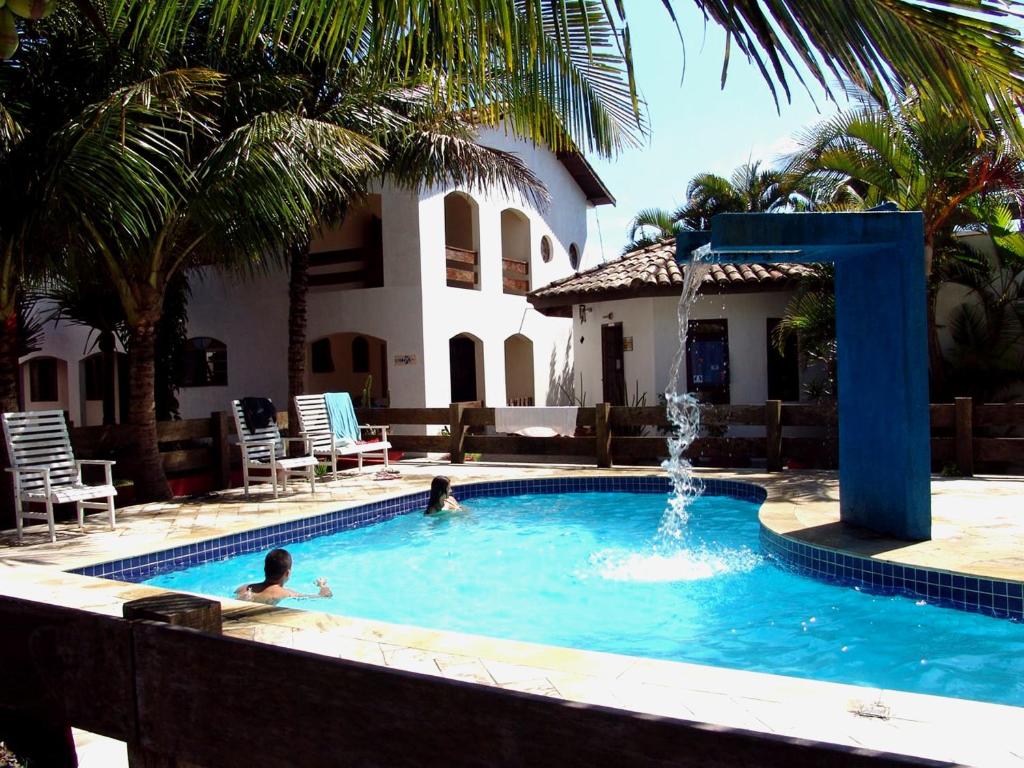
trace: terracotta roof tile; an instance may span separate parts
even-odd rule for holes
[[[626,254],[620,258],[565,278],[533,291],[530,296],[551,307],[552,300],[562,297],[577,299],[598,300],[602,295],[632,290],[641,295],[648,289],[682,288],[685,271],[675,261],[675,240],[669,239]],[[762,286],[767,289],[784,287],[809,270],[806,265],[791,263],[714,263],[704,279],[702,288],[725,290]]]

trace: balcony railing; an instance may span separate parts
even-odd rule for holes
[[[530,285],[529,276],[529,262],[514,259],[502,258],[503,272],[503,293],[524,296],[529,292]]]
[[[446,245],[446,264],[447,286],[472,290],[479,288],[479,256],[478,252]]]
[[[381,246],[360,246],[360,247],[313,253],[309,254],[309,286],[339,290],[351,290],[361,288],[383,287],[383,256]]]

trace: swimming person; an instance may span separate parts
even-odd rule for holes
[[[241,586],[235,591],[238,599],[274,605],[284,598],[328,598],[334,596],[324,577],[316,579],[315,584],[319,589],[318,594],[301,594],[283,586],[291,574],[292,560],[291,556],[285,549],[273,549],[266,557],[264,565],[265,577],[264,581]]]
[[[460,511],[463,509],[451,493],[451,483],[449,478],[444,476],[436,476],[431,483],[428,504],[424,514],[433,515],[448,511]]]

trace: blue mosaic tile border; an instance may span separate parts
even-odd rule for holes
[[[977,612],[997,617],[1024,621],[1024,583],[983,578],[945,571],[926,569],[859,556],[793,540],[769,530],[761,525],[761,544],[766,555],[780,565],[804,575],[843,585],[856,586],[884,594],[898,594],[925,599],[929,602],[971,612]]]
[[[95,564],[73,569],[71,573],[130,582],[140,582],[161,574],[247,553],[262,551],[321,536],[386,521],[396,516],[425,508],[429,494],[423,491],[311,517],[120,560]],[[458,499],[534,494],[596,491],[605,492],[668,493],[672,486],[666,476],[621,476],[617,477],[565,477],[528,480],[512,480],[453,485],[453,491]],[[707,478],[704,482],[705,494],[720,495],[760,503],[767,497],[764,488],[747,483]]]

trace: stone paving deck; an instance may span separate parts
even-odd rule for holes
[[[272,608],[222,598],[226,635],[459,680],[702,722],[973,765],[1024,766],[1024,708],[1013,707],[718,668],[553,647],[284,608]],[[83,534],[73,525],[60,525],[57,544],[50,544],[43,527],[26,535],[23,546],[14,546],[13,532],[0,533],[0,593],[119,616],[123,602],[162,591],[145,586],[77,576],[63,571],[86,564],[126,557],[333,510],[385,496],[426,489],[433,474],[448,474],[456,482],[565,475],[651,474],[652,468],[586,469],[566,466],[403,463],[398,481],[376,481],[370,473],[329,484],[314,496],[296,493],[274,502],[256,494],[248,502],[235,490],[207,500],[144,505],[120,512],[117,530],[108,532],[99,516],[89,521]],[[708,475],[759,483],[769,490],[761,518],[778,531],[798,537],[821,536],[815,541],[941,568],[1024,580],[1024,480],[935,480],[936,540],[915,544],[870,539],[838,525],[836,478],[828,473],[764,475],[753,472],[715,472]],[[123,745],[79,733],[84,767],[122,765]],[[891,707],[888,720],[855,715],[860,705],[879,701]]]

